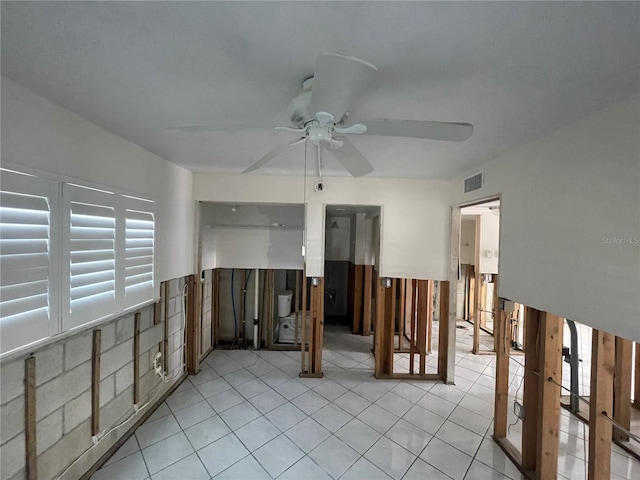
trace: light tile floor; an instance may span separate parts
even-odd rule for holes
[[[475,356],[470,353],[471,328],[458,329],[455,387],[435,382],[374,380],[373,376],[372,337],[351,336],[345,328],[326,325],[323,364],[325,377],[321,379],[299,379],[300,352],[216,350],[207,357],[199,374],[184,381],[178,388],[92,478],[96,480],[136,479],[171,480],[204,479],[274,479],[283,480],[320,479],[363,480],[386,479],[454,479],[459,480],[522,479],[518,471],[491,439],[494,369],[492,356]],[[585,436],[588,429],[563,411],[559,468],[560,478],[580,479],[585,477]],[[640,465],[614,446],[612,464],[615,478],[640,478]],[[515,395],[521,379],[520,359],[515,359],[511,369],[511,394]],[[510,430],[510,438],[518,445],[521,424],[515,423]],[[428,360],[432,365],[438,356],[434,353]],[[492,339],[482,338],[488,347]]]

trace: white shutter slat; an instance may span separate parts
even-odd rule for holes
[[[63,195],[68,211],[68,239],[67,243],[68,267],[68,289],[69,293],[68,310],[65,320],[65,328],[70,328],[84,324],[116,312],[116,212],[115,207],[116,195],[105,191],[86,188],[77,185],[63,184]]]
[[[130,305],[153,298],[154,282],[155,224],[155,217],[151,210],[155,205],[151,202],[135,201],[129,198],[127,203],[133,207],[125,209],[125,234],[124,249],[125,257],[124,266],[125,304]]]
[[[49,194],[52,190],[52,183],[36,177],[2,170],[0,194],[0,322],[3,352],[48,336],[50,327],[51,305],[50,295],[52,272],[50,252],[51,218]]]

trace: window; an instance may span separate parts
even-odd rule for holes
[[[64,275],[68,285],[68,293],[64,299],[63,329],[69,329],[108,315],[116,311],[116,213],[115,209],[116,195],[112,193],[69,184],[63,184],[64,212]]]
[[[154,299],[156,289],[155,266],[156,229],[155,202],[110,191],[50,180],[3,169],[0,197],[0,304],[1,354],[47,337],[121,312]]]
[[[57,195],[57,185],[44,179],[9,171],[2,171],[0,198],[0,301],[1,351],[7,351],[44,338],[56,332],[57,310],[57,244],[52,237],[55,232],[55,218],[52,213]]]

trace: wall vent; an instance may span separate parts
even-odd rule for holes
[[[483,186],[483,174],[484,173],[480,172],[464,179],[464,193],[467,193],[481,189]]]

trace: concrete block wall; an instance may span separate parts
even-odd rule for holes
[[[148,305],[136,311],[94,327],[101,330],[99,441],[94,447],[91,432],[92,347],[92,331],[63,336],[59,341],[47,344],[35,351],[2,362],[0,374],[2,381],[0,400],[0,453],[1,457],[0,478],[10,480],[25,479],[25,359],[33,355],[36,361],[36,443],[38,479],[55,479],[91,446],[90,451],[68,471],[63,478],[70,479],[79,478],[145,413],[154,407],[163,395],[180,377],[184,369],[182,304],[181,295],[186,280],[182,278],[169,281],[170,308],[169,317],[169,372],[165,383],[152,371],[153,357],[161,350],[164,337],[164,311],[162,307],[159,322],[154,325],[154,305]],[[134,326],[136,313],[140,313],[139,400],[136,411],[134,404]],[[117,430],[105,435],[111,428],[128,419],[128,423]]]

